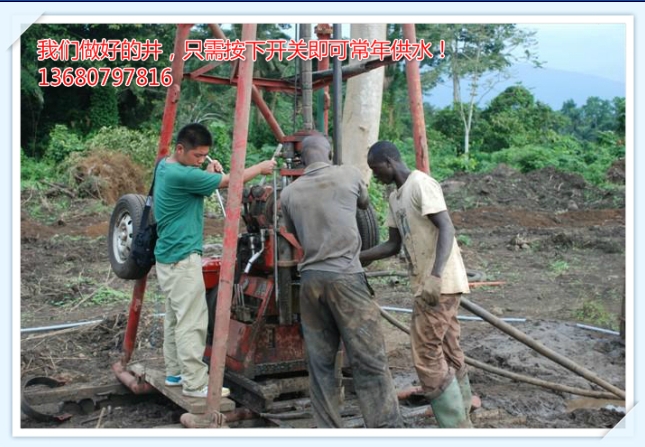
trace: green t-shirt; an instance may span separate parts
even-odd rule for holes
[[[210,173],[195,167],[185,166],[177,162],[172,163],[162,160],[159,164],[156,172],[153,196],[154,200],[154,215],[157,222],[158,238],[155,249],[155,256],[157,261],[163,263],[172,263],[180,261],[193,253],[202,253],[203,239],[203,211],[204,197],[212,194],[221,182],[222,174]]]

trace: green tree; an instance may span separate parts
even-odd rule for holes
[[[482,118],[487,124],[482,144],[482,149],[489,152],[493,152],[510,147],[520,147],[530,144],[541,145],[555,141],[558,131],[563,125],[564,121],[561,115],[555,112],[547,105],[536,101],[531,92],[521,85],[509,87],[492,100],[488,107],[482,113]]]
[[[110,87],[96,87],[91,90],[89,115],[90,125],[92,130],[98,130],[104,127],[113,127],[119,125],[119,119],[117,98],[115,89]]]
[[[430,114],[427,122],[428,127],[439,132],[444,135],[446,140],[450,141],[453,155],[463,155],[463,148],[464,134],[465,130],[463,124],[459,111],[452,107],[446,107]],[[480,108],[475,106],[473,118],[473,129],[471,130],[470,141],[471,148],[479,148],[482,143],[482,137],[485,133],[487,122],[480,119],[481,112]]]
[[[606,100],[596,97],[589,97],[583,106],[577,108],[574,100],[569,100],[564,103],[560,111],[565,121],[564,131],[573,135],[582,141],[589,142],[596,142],[601,132],[615,132],[619,137],[624,137],[625,129],[625,98],[617,97],[612,100]]]
[[[535,45],[534,32],[523,30],[512,24],[448,24],[436,25],[435,31],[440,30],[439,34],[446,44],[445,59],[435,64],[436,73],[432,78],[448,79],[452,81],[453,91],[453,106],[458,113],[463,127],[463,153],[468,156],[470,149],[470,135],[473,128],[476,107],[483,97],[500,82],[510,77],[509,69],[515,62],[526,61],[539,67],[540,63],[533,51]],[[462,99],[461,84],[466,81],[469,86],[466,100]],[[520,56],[519,49],[523,50]]]
[[[624,139],[625,135],[625,97],[615,97],[612,101],[615,117],[615,131],[620,137]]]

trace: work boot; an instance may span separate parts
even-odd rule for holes
[[[453,378],[447,388],[438,396],[430,400],[430,403],[435,417],[440,428],[473,428],[471,421],[465,411],[464,402],[457,379]]]
[[[468,374],[466,373],[462,378],[458,379],[458,383],[462,396],[464,407],[466,415],[470,415],[472,404],[472,393]]]

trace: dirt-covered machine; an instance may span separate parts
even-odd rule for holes
[[[304,341],[302,337],[298,299],[299,278],[297,265],[302,256],[302,248],[294,235],[288,232],[283,224],[279,204],[279,197],[282,189],[301,175],[303,168],[300,162],[300,142],[308,133],[304,132],[285,138],[277,154],[283,167],[276,171],[271,182],[263,182],[244,188],[242,217],[247,230],[239,234],[228,340],[225,382],[231,387],[233,398],[255,408],[262,402],[251,402],[261,396],[261,400],[270,400],[271,394],[284,394],[303,391],[307,388]],[[210,356],[221,261],[220,257],[204,258],[203,267],[210,318],[205,358]],[[357,221],[364,246],[370,247],[378,243],[378,228],[375,214],[372,208],[357,211]]]

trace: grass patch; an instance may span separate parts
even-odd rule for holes
[[[574,312],[574,318],[580,322],[601,328],[605,328],[613,330],[618,330],[618,318],[614,315],[607,311],[601,302],[594,300],[588,300],[583,303],[582,307]]]
[[[111,288],[107,286],[102,286],[98,288],[86,302],[86,305],[105,305],[131,301],[131,294],[115,289]]]
[[[70,197],[60,197],[53,199],[49,199],[43,194],[36,192],[33,199],[24,204],[25,209],[30,217],[37,222],[48,225],[55,223],[62,215],[70,209],[71,201]]]
[[[567,262],[563,260],[557,260],[553,262],[549,265],[549,269],[551,273],[555,276],[559,276],[563,274],[568,271],[570,267],[568,263],[569,262]]]
[[[465,234],[461,234],[457,236],[457,241],[460,246],[470,246],[472,243],[472,241],[471,237]]]

